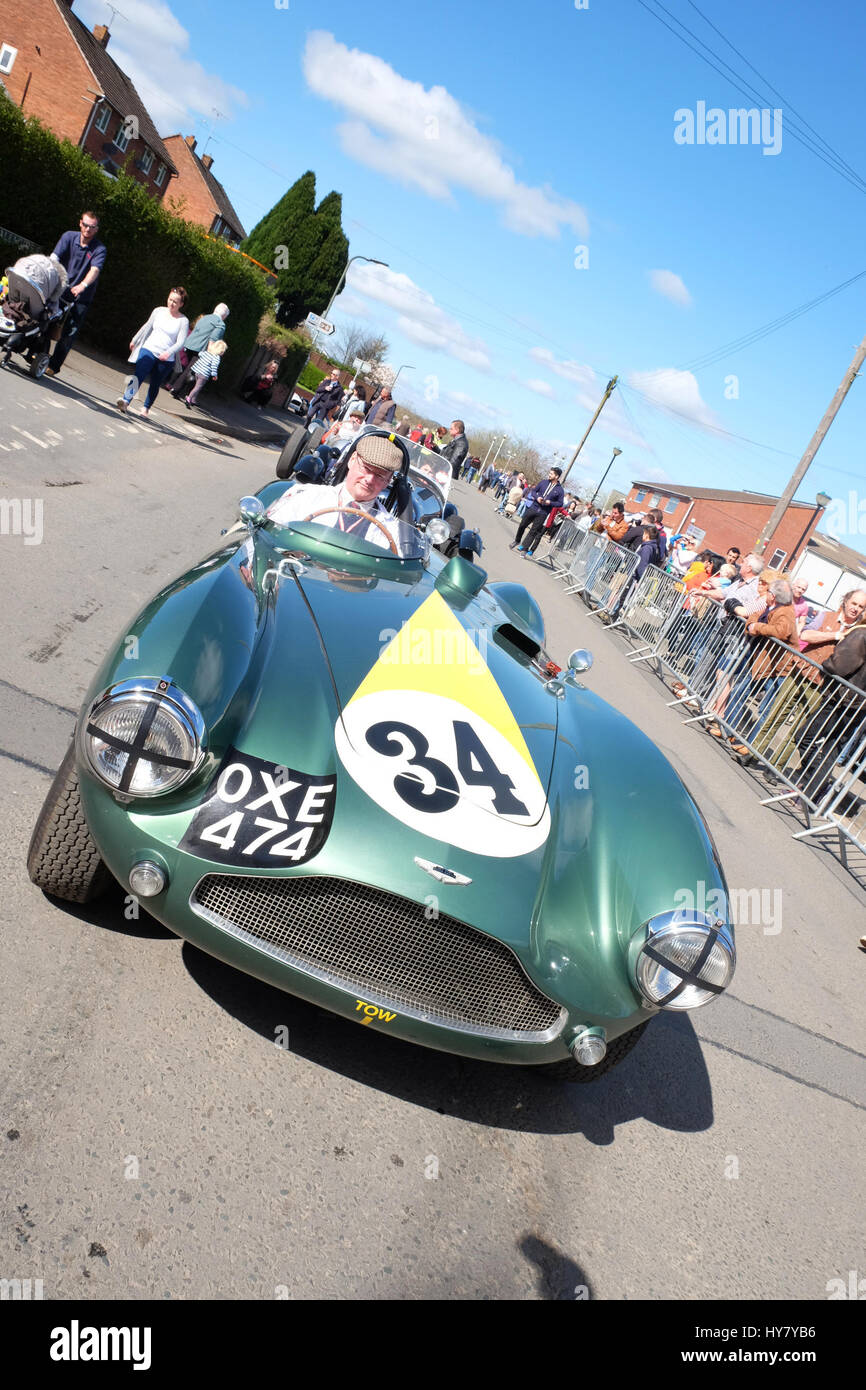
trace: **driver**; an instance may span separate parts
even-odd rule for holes
[[[403,463],[403,454],[399,447],[386,437],[379,435],[365,435],[360,437],[350,458],[346,477],[342,484],[331,486],[299,484],[291,488],[269,508],[268,515],[278,525],[311,519],[315,513],[324,513],[315,517],[316,522],[352,534],[387,549],[389,535],[400,548],[399,523],[378,499]],[[363,511],[381,525],[372,524],[363,516],[350,514],[340,509],[349,509],[353,512]]]

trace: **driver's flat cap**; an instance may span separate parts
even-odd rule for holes
[[[401,449],[389,439],[380,435],[363,435],[359,439],[355,450],[362,460],[373,467],[394,472],[399,470],[404,460]]]

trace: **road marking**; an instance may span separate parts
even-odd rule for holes
[[[52,429],[48,429],[45,436],[51,446],[55,447],[63,442],[62,435]]]
[[[51,399],[46,403],[53,408],[64,410],[67,406],[63,403]]]
[[[26,430],[22,429],[16,425],[11,426],[19,433],[33,443],[44,449],[49,447],[45,442]]]
[[[103,433],[105,437],[115,437],[115,431],[108,426],[103,427]]]

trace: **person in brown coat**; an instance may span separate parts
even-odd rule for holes
[[[629,525],[625,518],[624,511],[624,506],[622,502],[615,502],[611,510],[611,518],[603,524],[604,530],[610,539],[617,543],[621,543],[629,529]]]
[[[821,666],[836,650],[838,644],[866,614],[866,590],[853,590],[844,596],[838,610],[825,612],[817,622],[801,630],[798,645],[807,661],[792,655],[780,671],[784,679],[754,741],[755,751],[765,755],[777,731],[787,723],[791,724],[783,743],[773,754],[774,765],[782,770],[792,756],[799,735],[821,699],[821,688],[824,682]]]
[[[764,696],[762,711],[769,709],[769,700],[781,684],[785,669],[790,666],[790,654],[776,643],[795,651],[799,640],[791,584],[780,577],[770,581],[767,595],[768,607],[764,620],[755,617],[746,621],[746,632],[754,639],[775,639],[775,642],[759,641],[754,658],[735,683],[727,713],[728,722],[735,725],[743,713],[748,699],[768,682],[772,682]],[[729,739],[734,752],[740,756],[749,756],[751,751],[737,735]],[[752,737],[757,726],[750,720],[750,731],[745,737]]]

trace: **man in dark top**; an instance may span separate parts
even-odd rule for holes
[[[441,449],[442,456],[447,459],[451,466],[453,479],[460,477],[461,468],[468,453],[468,443],[465,433],[465,423],[461,420],[455,420],[451,422],[449,431],[451,438]]]
[[[520,554],[530,552],[538,545],[546,521],[552,509],[561,508],[564,497],[564,491],[560,482],[562,471],[558,466],[550,469],[546,480],[538,483],[525,495],[528,503],[514,540],[509,548],[517,548]],[[526,541],[523,545],[524,533],[528,531]]]
[[[63,233],[54,250],[54,254],[67,271],[69,289],[75,301],[67,316],[61,338],[55,346],[46,374],[53,377],[59,372],[85,317],[95,292],[96,284],[107,254],[105,245],[98,237],[99,219],[92,211],[85,211],[81,217],[78,231],[72,230]]]

